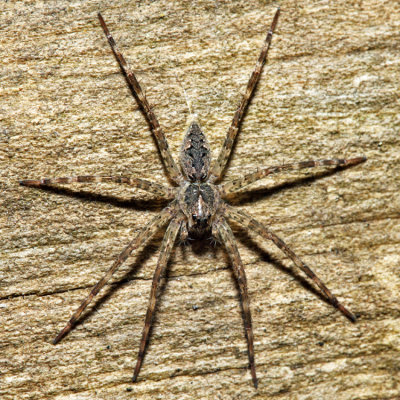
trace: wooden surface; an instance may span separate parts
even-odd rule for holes
[[[177,158],[189,114],[181,86],[186,89],[216,157],[278,3],[263,1],[208,1],[168,1],[2,2],[0,12],[0,160],[1,164],[0,399],[391,399],[400,398],[400,274],[399,181],[400,135],[400,8],[398,2],[377,0],[324,2],[281,1],[282,14],[267,65],[243,126],[226,179],[265,165],[318,158],[368,156],[366,164],[337,172],[320,169],[274,176],[255,185],[233,202],[276,231],[360,319],[353,325],[327,303],[276,247],[235,227],[248,278],[254,329],[259,390],[252,388],[237,289],[224,250],[207,245],[178,246],[171,261],[139,381],[131,382],[161,236],[128,260],[81,319],[81,323],[56,347],[50,343],[94,284],[144,223],[160,209],[160,201],[145,193],[117,185],[76,185],[57,190],[42,190],[19,187],[19,179],[89,174],[117,174],[138,176],[167,183],[151,134],[127,87],[95,15],[101,11],[119,45],[136,72],[166,132],[173,155]]]

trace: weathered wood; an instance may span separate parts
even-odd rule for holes
[[[399,181],[400,7],[392,1],[281,2],[282,14],[264,74],[243,124],[226,180],[261,166],[318,158],[368,156],[366,164],[334,173],[320,169],[301,173],[270,176],[234,202],[276,231],[360,319],[354,325],[324,301],[276,247],[238,229],[239,247],[247,273],[253,318],[259,390],[252,388],[237,289],[225,253],[219,248],[178,247],[171,263],[138,383],[131,382],[159,244],[156,240],[124,265],[77,326],[57,347],[50,343],[91,288],[130,239],[159,208],[160,201],[123,185],[76,185],[54,191],[19,187],[18,179],[90,174],[131,175],[167,183],[151,134],[125,83],[95,14],[101,11],[120,47],[134,69],[166,133],[175,158],[178,154],[189,114],[177,76],[190,97],[216,157],[277,5],[254,0],[230,2],[211,1],[205,2],[141,1],[133,2],[3,2],[0,11],[0,97],[1,228],[0,313],[0,398],[5,399],[122,399],[265,398],[382,399],[399,397],[400,274]]]

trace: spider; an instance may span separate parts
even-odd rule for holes
[[[100,12],[98,18],[113,52],[138,104],[147,120],[154,135],[169,178],[175,186],[169,187],[140,178],[113,176],[78,176],[19,181],[21,185],[36,187],[54,184],[67,184],[75,182],[93,183],[110,182],[123,183],[149,192],[170,201],[164,209],[146,224],[120,254],[106,273],[97,283],[53,341],[55,345],[71,330],[82,313],[93,299],[132,252],[145,244],[159,229],[168,224],[161,246],[160,253],[153,279],[138,356],[133,376],[134,383],[137,379],[142,363],[155,308],[159,283],[172,251],[177,235],[182,240],[207,236],[211,236],[224,244],[231,262],[240,293],[248,352],[249,364],[253,385],[257,388],[257,381],[254,352],[252,322],[245,270],[228,219],[253,231],[264,239],[270,240],[304,272],[320,289],[333,306],[354,323],[356,316],[342,305],[321,280],[276,234],[243,211],[234,209],[226,200],[227,196],[268,175],[282,171],[297,170],[321,166],[346,166],[357,165],[367,160],[364,156],[348,159],[328,159],[299,162],[261,168],[254,172],[246,174],[229,182],[218,184],[227,165],[245,111],[255,90],[265,63],[280,13],[279,7],[275,13],[256,64],[248,82],[246,90],[235,113],[217,160],[211,166],[211,156],[209,144],[195,116],[187,129],[180,152],[180,169],[174,161],[161,126],[133,72],[130,68],[119,50]]]

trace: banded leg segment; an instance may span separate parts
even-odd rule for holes
[[[219,234],[225,246],[232,263],[234,273],[237,280],[242,302],[243,313],[246,336],[248,347],[248,352],[251,374],[254,386],[257,388],[257,379],[256,375],[253,338],[252,319],[251,320],[250,302],[247,287],[247,281],[244,268],[240,256],[232,230],[224,218],[223,220],[216,224]]]
[[[128,65],[122,54],[117,47],[116,43],[108,29],[104,20],[100,13],[98,13],[98,18],[114,54],[119,64],[125,75],[128,82],[134,93],[136,99],[150,125],[157,142],[165,166],[170,177],[175,183],[179,183],[183,178],[180,171],[171,155],[167,141],[156,116],[153,111],[142,89],[133,72]]]
[[[242,210],[236,210],[232,207],[226,204],[225,205],[225,215],[229,218],[252,230],[265,239],[270,240],[290,258],[298,268],[300,268],[309,278],[313,280],[329,300],[333,306],[337,308],[344,315],[353,322],[357,321],[355,315],[343,306],[321,280],[277,235],[254,219]]]
[[[72,328],[82,313],[88,305],[109,280],[112,276],[133,251],[147,242],[157,230],[161,228],[168,220],[172,218],[176,211],[175,212],[176,203],[173,202],[165,208],[144,227],[119,255],[115,261],[106,273],[97,283],[92,289],[89,294],[72,316],[67,324],[59,333],[53,341],[53,344],[58,343]]]
[[[248,82],[245,94],[243,96],[234,116],[218,158],[211,171],[210,181],[214,182],[219,179],[225,167],[230,156],[237,133],[245,111],[253,94],[261,74],[264,63],[265,64],[272,39],[273,34],[276,28],[280,12],[279,7],[276,12],[269,30],[263,45],[258,59],[254,69]]]
[[[164,236],[156,269],[153,278],[149,302],[145,319],[145,324],[143,329],[137,361],[134,372],[133,378],[133,382],[136,382],[142,363],[147,343],[148,337],[152,322],[154,312],[156,306],[157,292],[161,278],[162,272],[164,271],[170,257],[176,237],[180,229],[182,222],[182,217],[175,217],[170,223]]]
[[[356,157],[358,158],[346,159],[330,159],[307,161],[300,162],[267,167],[233,180],[221,185],[222,193],[225,195],[235,192],[252,183],[268,175],[284,171],[298,170],[307,168],[311,168],[321,166],[347,166],[356,165],[366,161],[366,157]]]
[[[164,186],[163,185],[138,178],[134,178],[115,176],[73,176],[69,177],[47,178],[37,180],[23,180],[18,183],[24,186],[37,187],[55,184],[69,184],[78,182],[81,183],[101,183],[110,182],[123,183],[144,190],[153,194],[158,195],[166,199],[173,199],[176,194],[176,189]]]

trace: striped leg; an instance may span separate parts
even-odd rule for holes
[[[172,199],[175,197],[176,189],[164,186],[163,185],[138,178],[133,178],[114,176],[74,176],[70,177],[48,178],[37,180],[23,180],[18,183],[24,186],[37,187],[55,184],[68,184],[77,182],[84,183],[99,183],[110,182],[123,183],[138,188],[167,199]]]
[[[133,378],[133,382],[136,382],[142,363],[147,343],[148,336],[151,326],[156,304],[157,292],[163,270],[164,271],[170,257],[176,237],[180,229],[182,222],[182,217],[177,217],[172,219],[164,236],[156,269],[153,278],[148,307],[145,319],[145,324],[143,329],[137,361],[134,372]]]
[[[357,321],[355,315],[343,306],[325,285],[321,280],[281,239],[270,230],[261,224],[246,213],[240,210],[236,210],[232,207],[226,204],[225,215],[229,218],[252,230],[262,237],[271,241],[289,257],[295,264],[299,268],[311,279],[315,282],[315,283],[322,291],[329,300],[333,306],[337,308],[344,315],[353,322]]]
[[[157,230],[161,228],[174,214],[176,205],[174,201],[170,205],[165,208],[144,227],[140,230],[138,234],[119,255],[113,264],[102,278],[97,283],[92,289],[89,294],[72,316],[67,324],[59,333],[53,341],[53,344],[58,343],[72,328],[82,313],[95,296],[105,285],[116,271],[129,256],[132,252],[132,251],[145,244]]]
[[[221,185],[224,195],[235,192],[252,183],[268,175],[284,171],[297,170],[321,166],[347,166],[356,165],[366,161],[366,157],[359,157],[351,159],[333,159],[306,161],[263,168],[255,172],[246,175]]]
[[[150,125],[157,142],[165,166],[170,177],[175,183],[179,183],[183,178],[170,152],[167,141],[158,121],[158,120],[153,111],[133,72],[128,65],[122,54],[117,47],[114,39],[109,31],[103,18],[99,12],[98,14],[98,18],[114,54],[132,90],[139,105],[144,113],[146,118]]]
[[[246,108],[247,107],[258,82],[262,71],[263,65],[265,64],[272,39],[273,34],[276,28],[280,12],[279,7],[276,12],[262,48],[254,70],[248,82],[246,91],[236,111],[222,148],[219,155],[218,159],[211,170],[210,181],[213,182],[220,178],[230,156],[235,139]]]
[[[248,343],[248,350],[249,362],[253,383],[256,389],[258,384],[256,374],[254,353],[252,321],[251,317],[250,304],[247,287],[247,282],[244,268],[240,256],[233,233],[227,222],[224,220],[217,222],[216,225],[220,236],[225,246],[232,263],[234,273],[237,280],[242,302],[244,320],[247,343]]]

